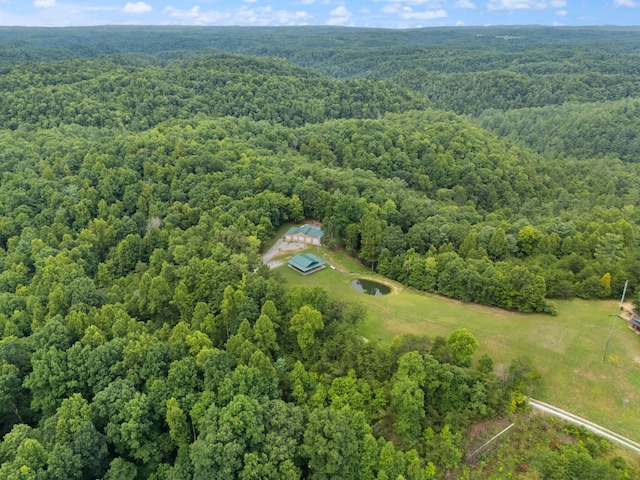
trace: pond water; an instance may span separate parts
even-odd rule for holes
[[[388,294],[392,290],[388,286],[374,281],[363,279],[356,279],[351,282],[352,289],[353,288],[359,292],[364,293],[370,295],[378,296],[382,296]]]

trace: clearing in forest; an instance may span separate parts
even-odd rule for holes
[[[368,339],[389,343],[397,335],[404,333],[447,336],[452,330],[464,327],[474,334],[481,344],[476,355],[490,354],[498,371],[516,357],[528,356],[542,376],[542,383],[532,396],[595,422],[640,442],[640,348],[640,337],[628,329],[625,321],[612,315],[618,312],[618,301],[598,301],[572,300],[554,301],[559,315],[526,314],[473,304],[416,291],[377,275],[343,253],[314,248],[310,250],[338,268],[328,268],[305,278],[285,267],[277,270],[287,284],[320,285],[334,298],[361,302],[369,312],[368,318],[360,327],[362,335]],[[393,286],[393,294],[378,297],[362,294],[351,288],[350,283],[356,277],[374,279]],[[605,356],[605,343],[610,335],[609,345]]]

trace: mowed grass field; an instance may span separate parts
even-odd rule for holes
[[[542,376],[542,384],[532,396],[581,416],[634,440],[640,441],[640,337],[631,331],[623,320],[612,316],[618,309],[618,301],[586,301],[582,300],[556,301],[558,315],[525,314],[467,303],[416,291],[376,275],[345,254],[331,252],[323,248],[313,247],[306,250],[336,265],[338,269],[327,268],[308,276],[302,276],[286,266],[277,269],[286,285],[320,285],[334,298],[360,302],[368,309],[368,318],[360,327],[362,335],[369,339],[389,343],[397,335],[406,333],[447,336],[454,329],[465,327],[476,336],[480,344],[476,358],[485,352],[490,354],[497,369],[505,368],[511,360],[520,356],[528,356]],[[351,288],[350,283],[354,278],[370,278],[392,286],[392,293],[379,297],[362,294]],[[604,356],[608,338],[607,352]]]

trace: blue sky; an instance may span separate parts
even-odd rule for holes
[[[143,1],[83,0],[0,0],[0,25],[47,26],[66,26],[120,24],[234,25],[335,25],[365,27],[410,28],[434,26],[520,24],[563,25],[640,25],[640,0],[604,0],[600,1],[578,0],[201,0],[147,0]]]

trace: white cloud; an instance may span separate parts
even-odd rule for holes
[[[461,20],[459,20],[456,22],[456,26],[465,26],[465,22]]]
[[[133,13],[137,14],[142,13],[147,13],[152,11],[152,6],[144,2],[140,2],[134,3],[129,1],[124,7],[122,11],[126,13]]]
[[[631,0],[615,0],[615,6],[620,7],[636,8],[636,7],[640,6],[640,5],[637,1]]]
[[[560,10],[555,12],[555,14],[558,16],[565,16],[567,15],[567,11],[563,10]]]
[[[305,24],[305,20],[312,17],[305,11],[299,11],[291,12],[283,10],[279,11],[275,13],[281,25],[301,25]]]
[[[239,23],[244,24],[254,25],[258,23],[259,19],[263,16],[272,12],[271,5],[263,8],[248,8],[243,6],[237,13],[236,11],[236,17],[242,19]]]
[[[490,0],[487,6],[488,10],[504,10],[527,9],[545,9],[551,6],[557,7],[567,5],[563,0],[552,0],[550,3],[545,0]]]
[[[329,14],[333,16],[350,16],[351,14],[345,6],[340,6],[330,11]]]
[[[191,10],[176,9],[171,6],[167,6],[162,13],[168,14],[173,17],[183,19],[195,18],[199,17],[200,13],[200,6],[194,6]]]
[[[359,12],[366,15],[371,14],[371,10],[368,8],[365,7],[361,9],[360,8]]]
[[[251,8],[243,4],[240,8],[233,9],[202,11],[198,5],[188,10],[178,9],[168,6],[163,11],[164,14],[176,19],[175,23],[193,25],[257,25],[261,26],[274,25],[305,25],[311,17],[306,11],[273,10],[271,6]]]
[[[345,6],[339,6],[329,12],[330,17],[327,21],[327,25],[343,25],[347,23],[351,18],[352,14]]]
[[[33,4],[36,7],[46,8],[55,7],[56,5],[56,0],[35,0]]]
[[[567,4],[568,3],[564,0],[550,0],[549,5],[553,8],[561,8],[566,6]]]
[[[399,14],[401,18],[406,19],[432,20],[434,19],[447,17],[448,15],[446,11],[442,9],[435,11],[426,11],[414,12],[408,7],[403,10],[403,12]]]

